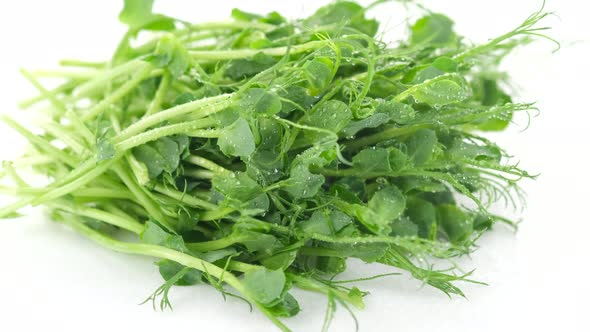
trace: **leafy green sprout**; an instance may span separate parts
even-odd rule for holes
[[[537,23],[548,15],[542,7],[517,28],[482,45],[470,46],[454,32],[452,19],[430,11],[409,27],[410,36],[394,48],[376,38],[379,23],[365,15],[382,0],[365,8],[351,1],[339,1],[324,7],[308,18],[289,21],[276,12],[265,16],[233,10],[233,21],[192,24],[152,12],[153,1],[126,0],[119,19],[129,27],[112,58],[102,63],[62,60],[63,71],[21,71],[40,94],[19,104],[23,109],[48,102],[39,112],[39,135],[5,115],[2,119],[31,143],[24,155],[12,163],[4,162],[1,175],[14,183],[0,186],[0,191],[18,199],[0,210],[0,217],[13,218],[26,205],[45,205],[53,218],[102,245],[116,251],[156,257],[165,283],[146,300],[163,310],[172,307],[167,295],[174,285],[210,284],[224,296],[239,297],[257,308],[282,330],[290,330],[279,318],[297,315],[301,308],[289,291],[293,286],[325,295],[329,299],[323,330],[328,329],[338,303],[351,313],[350,306],[363,309],[365,292],[342,284],[373,279],[339,281],[333,278],[345,270],[348,257],[392,266],[449,295],[465,296],[456,282],[475,282],[454,263],[454,257],[468,254],[476,248],[476,240],[498,222],[515,227],[517,223],[489,212],[490,205],[501,200],[517,208],[525,200],[517,182],[535,177],[510,162],[510,154],[477,132],[505,130],[515,113],[536,110],[532,103],[515,103],[505,90],[506,76],[497,66],[512,49],[542,35]],[[53,180],[48,186],[32,186],[19,173],[26,167]],[[39,79],[46,76],[63,78],[63,83],[50,90]],[[133,40],[139,33],[154,32],[154,39],[135,47]],[[140,242],[118,241],[118,232],[134,233]],[[449,269],[434,268],[431,258],[448,261]],[[474,209],[464,206],[456,196],[465,196],[476,204]]]

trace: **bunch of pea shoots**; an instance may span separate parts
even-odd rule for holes
[[[350,1],[339,1],[326,5],[307,18],[291,20],[275,12],[263,16],[234,9],[228,21],[195,24],[152,12],[153,1],[126,0],[119,19],[129,27],[111,58],[103,62],[64,60],[60,71],[21,71],[40,94],[21,103],[36,127],[26,126],[5,115],[1,119],[30,143],[19,159],[3,163],[1,192],[14,198],[0,210],[0,218],[16,218],[25,206],[44,206],[53,221],[67,226],[100,245],[118,252],[154,257],[165,283],[147,299],[163,309],[172,306],[167,296],[171,287],[204,284],[214,287],[225,296],[239,297],[257,308],[282,330],[290,331],[281,318],[295,316],[301,308],[290,290],[295,287],[327,296],[326,330],[337,306],[363,308],[364,292],[351,285],[371,277],[345,281],[334,277],[345,270],[348,258],[394,267],[392,274],[408,275],[451,296],[464,296],[457,283],[474,281],[453,262],[453,258],[473,252],[476,240],[498,222],[514,226],[513,221],[489,211],[492,203],[521,206],[523,195],[516,182],[533,176],[518,167],[506,151],[481,135],[485,131],[504,131],[516,113],[535,109],[532,103],[513,103],[506,73],[499,69],[500,61],[511,51],[543,33],[537,23],[549,14],[542,9],[529,16],[519,27],[483,44],[473,44],[454,32],[452,19],[417,6],[423,17],[409,23],[407,38],[389,44],[381,40],[378,22],[366,13],[378,4],[365,7]],[[46,186],[32,185],[25,174],[36,173],[48,180]],[[46,75],[59,76],[61,82],[50,87],[41,82]]]

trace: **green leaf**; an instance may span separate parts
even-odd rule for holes
[[[500,150],[497,146],[493,145],[478,145],[471,143],[466,142],[460,139],[456,139],[450,147],[446,151],[447,155],[452,159],[470,159],[480,161],[485,161],[500,162],[502,158],[502,154]]]
[[[272,254],[274,250],[281,247],[280,243],[276,237],[270,234],[268,234],[246,230],[236,230],[235,234],[239,237],[239,243],[243,244],[247,248],[249,252],[257,252],[261,251],[268,254]]]
[[[437,137],[435,132],[429,129],[419,129],[410,137],[406,143],[407,147],[408,154],[415,165],[419,166],[424,164],[432,158],[437,141]]]
[[[296,315],[300,312],[300,307],[296,299],[289,293],[285,293],[285,294],[279,303],[267,309],[275,316],[278,317],[292,317]]]
[[[176,262],[164,259],[157,262],[160,274],[162,275],[163,279],[167,281],[171,279],[179,273],[183,272],[183,276],[174,284],[180,286],[189,286],[198,284],[202,282],[202,272],[198,270],[190,268],[190,269]]]
[[[375,193],[368,203],[368,207],[372,212],[371,217],[377,218],[372,221],[379,226],[384,225],[398,218],[403,212],[405,208],[405,197],[401,191],[396,187],[392,185],[386,185]]]
[[[377,21],[373,19],[365,19],[365,8],[355,2],[349,1],[338,1],[320,8],[312,16],[305,20],[305,26],[319,26],[333,24],[343,24],[360,32],[373,37],[377,32],[379,25]]]
[[[120,21],[129,25],[130,26],[143,26],[147,22],[151,21],[153,17],[152,9],[154,0],[124,0],[124,7],[119,16]]]
[[[245,173],[238,172],[230,175],[223,174],[217,175],[212,179],[212,184],[214,188],[224,196],[224,204],[227,206],[240,207],[255,199],[264,192],[259,184]]]
[[[245,91],[238,102],[238,106],[243,114],[263,115],[272,116],[281,111],[282,105],[280,98],[276,95],[260,88],[252,88]]]
[[[206,261],[213,263],[229,257],[237,253],[236,249],[231,247],[227,247],[229,248],[225,248],[217,250],[210,251],[203,253],[199,254],[199,257]]]
[[[356,257],[362,260],[367,263],[375,262],[381,258],[389,248],[389,245],[384,243],[366,243],[361,242],[354,244],[335,244],[330,247],[336,250],[344,256]]]
[[[454,22],[444,15],[435,13],[421,18],[411,27],[411,43],[415,45],[420,45],[436,47],[440,47],[452,45],[456,39],[456,35],[453,31]]]
[[[322,129],[327,130],[336,134],[346,127],[353,117],[352,112],[346,103],[336,100],[330,100],[319,107],[308,113],[306,115],[303,122],[309,126]],[[320,140],[327,135],[326,133],[308,130],[304,133],[307,139],[314,142]]]
[[[243,59],[233,60],[229,62],[228,66],[225,70],[225,75],[233,80],[239,80],[251,77],[271,67],[277,63],[277,60],[270,56],[263,53],[258,53],[251,58],[247,59]]]
[[[289,251],[280,253],[270,257],[265,258],[260,261],[262,265],[269,269],[276,270],[280,269],[284,270],[291,266],[291,265],[297,256],[297,251]]]
[[[228,156],[248,157],[255,151],[255,142],[253,134],[247,121],[242,118],[240,118],[227,128],[225,128],[223,134],[218,139],[217,143],[221,151]]]
[[[381,235],[388,235],[391,231],[391,223],[402,215],[405,208],[405,196],[398,188],[392,185],[385,185],[374,193],[367,205],[346,203],[342,202],[334,202],[345,214],[356,216],[359,221],[368,229],[373,233]]]
[[[271,306],[276,305],[277,300],[279,300],[286,285],[286,277],[282,270],[269,270],[265,268],[262,268],[251,271],[245,272],[243,282],[246,290],[254,300],[265,306]]]
[[[432,66],[441,71],[446,73],[450,73],[457,72],[458,68],[458,64],[456,61],[449,57],[445,56],[441,56],[437,58],[436,58],[432,64]]]
[[[471,90],[464,78],[460,76],[452,74],[445,75],[442,75],[432,79],[427,80],[420,84],[412,87],[412,95],[416,101],[436,107],[447,105],[463,101],[471,96]]]
[[[291,85],[280,91],[279,92],[280,97],[283,99],[281,113],[287,114],[297,109],[301,108],[305,110],[309,109],[318,98],[313,97],[308,94],[308,90],[301,86]]]
[[[320,174],[315,174],[310,171],[310,166],[314,165],[320,167],[326,165],[329,161],[322,154],[324,151],[320,147],[316,146],[307,150],[299,155],[293,160],[288,179],[284,181],[284,186],[281,188],[286,191],[295,199],[307,198],[315,196],[325,181],[325,177]]]
[[[342,130],[342,134],[347,137],[354,136],[360,131],[367,128],[375,128],[388,123],[391,121],[401,124],[405,124],[414,119],[415,115],[414,109],[409,105],[401,103],[392,100],[388,101],[379,102],[373,114],[360,120],[351,122]]]
[[[473,219],[464,212],[458,207],[454,205],[445,204],[437,207],[437,218],[449,240],[454,243],[461,243],[469,239],[473,231]]]
[[[433,204],[417,197],[409,197],[407,203],[406,214],[414,224],[416,224],[418,228],[418,235],[423,238],[432,239],[436,236],[436,227],[437,223],[436,218],[436,210]]]
[[[166,68],[173,78],[177,78],[184,74],[190,67],[192,60],[191,56],[181,43],[172,35],[164,35],[159,41],[154,53],[145,59],[160,68]]]
[[[346,137],[352,137],[362,130],[368,128],[375,128],[387,123],[390,121],[390,115],[383,113],[377,113],[365,118],[358,121],[352,121],[342,130],[342,134]]]
[[[316,210],[308,220],[303,221],[298,224],[299,229],[308,234],[318,234],[332,236],[348,225],[352,224],[352,220],[349,216],[342,212],[337,210]]]
[[[167,232],[154,222],[149,220],[145,225],[144,231],[140,234],[140,239],[145,243],[163,246],[172,249],[183,252],[189,252],[185,245],[182,237],[178,235],[174,235]]]
[[[184,155],[188,148],[188,137],[184,136],[172,136],[170,137],[163,137],[155,141],[149,142],[139,146],[133,149],[133,153],[137,160],[145,164],[148,169],[150,179],[153,179],[159,176],[163,172],[172,173],[177,170],[182,156]]]
[[[398,236],[407,237],[413,237],[418,235],[418,226],[408,219],[408,218],[402,217],[393,222],[391,226],[391,234]]]
[[[321,93],[330,83],[332,79],[332,69],[333,65],[332,61],[328,58],[324,57],[319,57],[307,61],[303,66],[303,72],[309,84],[312,95],[317,95]]]
[[[171,30],[175,28],[174,20],[165,16],[153,13],[152,11],[154,0],[124,0],[124,7],[119,15],[119,20],[128,25],[131,30],[147,29],[150,30]]]
[[[358,169],[361,173],[373,173],[391,172],[392,170],[390,163],[390,153],[388,149],[382,148],[369,148],[361,151],[356,155],[352,158],[353,167]]]
[[[232,10],[231,16],[236,20],[245,21],[256,21],[264,23],[272,24],[277,25],[284,23],[286,19],[276,12],[272,12],[265,16],[247,12],[236,8]]]

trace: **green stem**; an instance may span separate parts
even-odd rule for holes
[[[70,166],[74,167],[78,164],[75,158],[63,151],[57,148],[41,137],[34,134],[6,115],[2,115],[0,119],[4,122],[9,126],[18,132],[35,146],[41,150],[45,151],[49,155],[56,156],[60,160]]]
[[[238,236],[234,236],[230,235],[220,239],[202,242],[185,243],[189,249],[194,250],[200,252],[205,252],[222,249],[238,243],[243,239]]]
[[[73,150],[76,154],[81,155],[89,149],[83,145],[79,137],[73,137],[73,133],[68,132],[64,127],[52,121],[39,124],[39,127],[59,140],[64,143]]]
[[[210,210],[218,210],[219,208],[218,206],[212,203],[203,200],[188,194],[164,186],[160,184],[156,184],[154,187],[154,190],[160,193],[175,199],[181,203],[184,203],[193,207],[204,208]]]
[[[104,68],[107,64],[104,62],[94,62],[78,60],[68,59],[64,59],[59,61],[59,65],[61,66],[72,67],[80,67],[87,68],[100,69]]]
[[[115,78],[137,72],[146,66],[152,66],[145,62],[140,60],[132,60],[116,67],[110,69],[93,79],[83,84],[78,86],[74,92],[74,97],[77,99],[89,96],[101,90],[105,86],[111,83]]]
[[[222,130],[216,129],[199,129],[205,127],[210,127],[210,121],[204,121],[199,120],[195,121],[169,125],[153,129],[134,136],[125,140],[121,141],[118,138],[112,140],[115,141],[119,141],[116,145],[116,150],[121,153],[148,142],[156,140],[163,137],[179,134],[183,134],[192,137],[216,138],[221,134]]]
[[[128,188],[136,199],[141,205],[149,214],[152,217],[158,221],[163,225],[169,230],[173,231],[173,227],[171,225],[169,221],[162,212],[157,203],[153,199],[145,190],[142,186],[137,183],[132,175],[127,168],[123,167],[119,164],[114,164],[113,169],[119,177]]]
[[[185,161],[194,165],[199,166],[208,170],[216,174],[226,175],[233,174],[232,172],[219,165],[212,161],[202,157],[194,155],[192,155],[185,159]]]
[[[89,71],[91,70],[82,71],[60,70],[37,70],[32,72],[33,75],[37,77],[63,78],[67,79],[78,80],[82,81],[91,79],[97,75],[97,70]]]
[[[154,97],[149,107],[144,116],[148,116],[157,112],[161,109],[161,106],[164,99],[169,86],[170,80],[170,73],[165,73],[162,77],[161,81]]]
[[[81,188],[72,193],[73,196],[83,198],[97,198],[120,199],[127,199],[132,200],[135,198],[128,192],[123,190],[117,189],[113,189],[97,187],[90,187],[88,188]]]
[[[135,73],[131,79],[127,81],[121,86],[116,90],[103,99],[87,111],[81,118],[85,122],[91,121],[128,94],[140,84],[151,72],[152,66],[148,64],[146,64],[139,68],[137,73]]]
[[[140,234],[144,229],[143,225],[134,219],[119,216],[100,210],[83,206],[74,206],[57,202],[48,204],[48,206],[62,210],[73,214],[87,217],[99,220],[104,222],[130,231],[136,234]]]
[[[290,280],[292,280],[295,285],[301,289],[308,290],[328,295],[331,294],[340,300],[347,302],[359,309],[363,309],[365,305],[361,298],[354,298],[350,296],[346,293],[342,291],[313,280],[307,277],[303,277],[293,273],[287,273]]]
[[[198,169],[196,170],[185,170],[183,175],[189,177],[196,179],[212,180],[214,178],[215,174],[216,173],[206,170],[202,170]]]
[[[60,93],[68,91],[79,85],[80,81],[76,80],[72,80],[62,84],[53,89],[47,91],[47,93],[42,93],[38,96],[21,101],[17,106],[21,109],[26,109],[32,106],[37,103],[47,99],[51,96],[56,96]]]
[[[190,55],[194,57],[197,60],[213,61],[228,60],[248,58],[260,53],[270,56],[283,56],[287,54],[298,54],[317,49],[326,45],[326,41],[313,41],[308,43],[292,46],[279,47],[262,49],[246,49],[211,51],[189,51]]]
[[[63,196],[69,194],[74,191],[85,185],[99,176],[111,168],[115,161],[114,159],[102,162],[96,165],[87,172],[71,181],[61,186],[47,192],[45,194],[38,197],[31,203],[34,205],[42,204],[46,202]]]
[[[121,134],[113,138],[113,142],[117,143],[143,132],[147,129],[153,126],[176,117],[191,113],[192,116],[198,116],[202,118],[220,111],[227,107],[232,102],[230,101],[234,94],[224,94],[218,96],[201,99],[191,102],[179,105],[163,111],[153,114],[142,119],[126,128]]]
[[[44,88],[36,78],[31,74],[27,71],[21,68],[21,74],[40,92],[44,99],[48,99],[61,113],[66,113],[66,108],[64,104],[60,101],[54,93]]]
[[[235,211],[234,209],[230,208],[218,208],[217,210],[209,211],[205,211],[200,214],[200,220],[203,221],[213,221],[222,219],[230,214]]]
[[[377,133],[372,135],[359,138],[345,143],[346,149],[357,150],[361,148],[366,146],[373,145],[382,141],[410,134],[422,128],[429,127],[425,124],[418,124],[402,127],[392,127],[381,131]]]

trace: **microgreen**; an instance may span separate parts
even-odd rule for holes
[[[498,222],[512,226],[516,223],[487,211],[492,203],[502,202],[517,207],[523,198],[517,181],[536,177],[521,169],[505,151],[480,133],[505,130],[515,113],[535,109],[533,104],[514,102],[499,63],[509,51],[545,31],[537,23],[547,15],[541,8],[515,29],[482,45],[471,45],[454,30],[454,22],[444,14],[427,12],[408,27],[408,36],[392,45],[376,38],[379,25],[367,12],[383,0],[365,8],[353,1],[337,1],[321,8],[308,18],[289,20],[275,12],[263,16],[234,9],[231,21],[191,24],[153,12],[153,0],[126,0],[119,18],[128,28],[112,58],[101,63],[67,60],[62,65],[88,70],[79,76],[64,70],[63,83],[54,89],[45,88],[33,72],[22,72],[41,94],[20,104],[27,108],[43,102],[38,130],[33,131],[4,115],[3,121],[27,139],[31,146],[14,163],[4,162],[0,175],[14,185],[2,184],[0,191],[17,197],[17,201],[0,209],[0,218],[17,217],[20,209],[28,205],[45,205],[53,218],[105,247],[118,251],[154,257],[165,283],[147,299],[162,309],[172,308],[168,295],[172,287],[207,284],[226,295],[241,298],[259,309],[281,330],[290,330],[279,318],[297,315],[301,307],[289,290],[296,287],[325,295],[328,300],[324,329],[328,328],[337,306],[363,308],[365,292],[342,284],[373,279],[369,276],[342,282],[333,277],[346,270],[348,258],[391,266],[447,294],[463,296],[460,282],[475,282],[450,259],[473,252],[477,239]],[[46,186],[30,186],[20,174],[27,167],[53,181]],[[428,263],[432,257],[449,264],[440,268]],[[142,44],[134,40],[141,33],[153,38]]]

